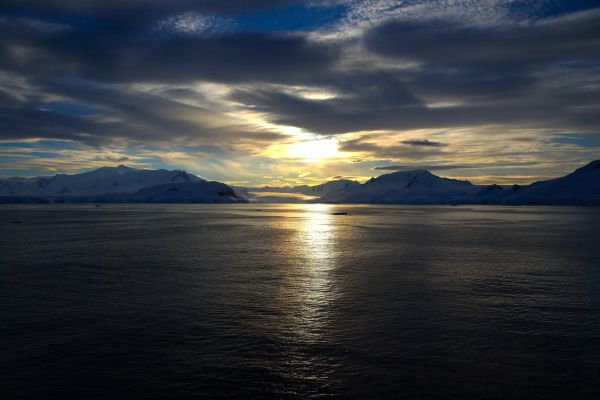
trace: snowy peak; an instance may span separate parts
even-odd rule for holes
[[[114,171],[123,172],[132,171],[136,170],[139,171],[142,169],[139,169],[127,166],[123,164],[122,164],[115,167],[108,167],[110,166],[101,167],[94,171],[106,170],[104,171]]]
[[[364,184],[366,185],[377,186],[392,186],[397,189],[402,188],[411,188],[428,187],[440,185],[449,186],[460,186],[458,187],[472,186],[471,182],[440,177],[426,170],[413,170],[411,171],[400,171],[382,175],[376,178],[372,178]]]
[[[378,177],[374,177],[367,181],[366,184],[400,182],[404,182],[419,178],[426,179],[434,175],[430,172],[426,170],[413,170],[409,171],[400,171],[381,175]]]
[[[322,194],[334,192],[348,189],[354,187],[360,186],[360,183],[356,181],[344,179],[340,179],[327,182],[326,183],[314,186],[308,186],[304,193],[305,194]]]
[[[90,171],[84,172],[78,175],[97,176],[102,176],[124,174],[129,172],[138,171],[143,171],[142,169],[138,169],[130,167],[124,165],[120,165],[116,167],[101,167]],[[69,175],[63,174],[59,174],[55,176],[67,176]]]
[[[146,198],[149,202],[163,200],[171,202],[237,202],[245,200],[224,183],[212,182],[206,185],[196,185],[207,183],[205,180],[181,170],[175,170],[171,171],[163,169],[156,170],[132,168],[124,165],[120,165],[116,167],[102,167],[95,170],[73,175],[59,174],[49,177],[9,179],[0,182],[0,196],[49,198],[55,201],[67,199],[98,199],[98,201],[142,201]],[[176,189],[162,193],[161,190],[169,185],[176,185]],[[156,188],[149,192],[142,192],[149,188]],[[139,192],[150,195],[140,197]]]

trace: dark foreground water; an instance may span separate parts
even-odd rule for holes
[[[274,398],[385,398],[410,399],[437,398],[490,399],[600,399],[600,209],[531,207],[401,207],[294,205],[112,205],[0,206],[0,398]]]

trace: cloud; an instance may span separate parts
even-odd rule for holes
[[[0,88],[0,106],[5,106],[18,103],[20,100],[18,96],[11,92],[11,91]]]
[[[326,99],[309,99],[282,91],[254,88],[238,90],[232,93],[231,98],[241,103],[253,105],[270,117],[274,123],[300,127],[310,131],[326,134],[337,134],[362,130],[383,129],[396,125],[395,121],[405,119],[410,124],[407,116],[425,112],[424,104],[409,91],[398,77],[386,71],[354,71],[350,72],[341,72],[331,76],[325,84],[341,95]]]
[[[195,12],[188,12],[161,20],[157,24],[157,30],[167,33],[177,33],[191,35],[202,35],[207,36],[225,33],[233,29],[235,23],[231,20],[227,18],[211,15],[207,15]]]
[[[230,116],[225,115],[225,110],[219,110],[186,104],[162,96],[127,88],[76,82],[55,82],[47,81],[35,90],[50,93],[59,98],[76,99],[77,109],[95,109],[99,111],[89,115],[56,111],[44,102],[34,101],[0,108],[0,136],[4,139],[22,139],[41,138],[75,140],[91,145],[103,145],[119,143],[158,144],[162,143],[175,144],[208,144],[234,147],[244,145],[251,141],[255,146],[283,138],[282,134],[251,125],[240,119],[236,120]]]
[[[96,19],[82,25],[73,24],[66,29],[49,32],[37,29],[21,22],[22,18],[0,19],[0,66],[3,70],[12,71],[44,80],[51,76],[56,79],[86,79],[111,83],[120,82],[153,82],[158,83],[188,82],[200,80],[230,82],[279,82],[302,81],[319,74],[337,61],[339,50],[333,44],[309,40],[308,36],[298,33],[228,32],[221,30],[223,23],[216,17],[206,17],[193,13],[186,13],[153,21],[151,25],[146,24],[136,25],[138,19],[147,15],[143,9],[135,9],[141,17],[129,10],[131,18],[126,25],[103,21],[103,14],[95,15]],[[115,6],[111,16],[118,15],[119,6]]]
[[[80,38],[58,38],[56,42],[58,46],[57,51],[64,49],[65,43],[71,40],[75,41],[71,54],[64,54],[65,57],[79,63],[78,67],[80,74],[88,78],[105,81],[136,82],[187,82],[197,80],[209,80],[227,82],[253,82],[257,81],[278,82],[293,80],[304,80],[326,68],[335,60],[335,49],[325,45],[311,43],[301,36],[260,34],[234,34],[225,36],[206,38],[195,38],[189,37],[165,40],[151,45],[145,48],[136,48],[125,57],[125,49],[115,49],[111,39],[102,44],[98,57],[92,57],[86,60],[81,53],[85,45]]]
[[[116,163],[120,163],[131,160],[131,158],[127,156],[116,156],[118,157],[112,156],[106,156],[105,159],[112,162]]]
[[[509,23],[502,25],[474,25],[454,19],[387,20],[365,31],[361,42],[363,47],[355,57],[370,61],[357,64],[348,63],[344,69],[330,73],[323,84],[343,95],[326,99],[306,99],[284,91],[255,89],[239,90],[234,94],[233,99],[254,105],[275,123],[296,126],[312,132],[334,134],[371,130],[400,130],[434,128],[451,128],[499,125],[544,129],[576,129],[582,131],[595,130],[600,122],[600,96],[591,83],[597,79],[600,55],[600,32],[596,28],[600,23],[600,11],[592,10],[525,23]]]
[[[2,10],[5,15],[21,14],[25,11],[31,14],[43,16],[63,15],[72,16],[72,20],[82,23],[91,20],[104,26],[109,26],[115,29],[120,28],[124,25],[129,25],[131,29],[138,29],[142,27],[146,27],[149,21],[153,22],[169,15],[176,15],[186,12],[193,11],[207,13],[220,13],[229,14],[266,9],[276,7],[283,7],[304,2],[300,0],[176,0],[165,1],[147,0],[126,1],[118,0],[83,0],[79,1],[61,0],[48,0],[41,2],[34,0],[20,0],[16,6],[6,5]]]
[[[445,143],[433,141],[429,141],[428,139],[411,139],[409,140],[405,140],[401,142],[401,143],[412,146],[419,146],[438,147],[442,147],[448,145]]]
[[[341,151],[356,153],[361,153],[375,159],[399,159],[403,160],[418,159],[434,156],[438,156],[446,153],[437,148],[438,146],[419,146],[399,144],[381,144],[372,140],[381,139],[380,134],[373,134],[340,142],[339,147]]]
[[[441,66],[478,66],[492,69],[505,67],[522,68],[540,63],[553,62],[559,59],[595,61],[600,53],[598,46],[598,32],[597,27],[600,22],[600,11],[592,10],[562,17],[553,18],[522,24],[511,24],[496,26],[476,26],[452,20],[387,21],[365,32],[363,39],[366,47],[370,50],[381,55]]]

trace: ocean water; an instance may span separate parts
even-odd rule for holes
[[[114,398],[421,399],[600,399],[600,208],[461,206],[457,207],[286,205],[46,205],[0,206],[0,398]]]

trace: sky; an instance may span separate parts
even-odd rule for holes
[[[599,1],[523,0],[194,0],[0,0],[0,176],[32,176],[82,172],[102,166],[128,165],[132,167],[182,169],[208,179],[246,186],[314,184],[337,178],[363,180],[388,172],[425,167],[440,175],[468,179],[475,183],[521,184],[565,174],[600,156],[600,5]]]

